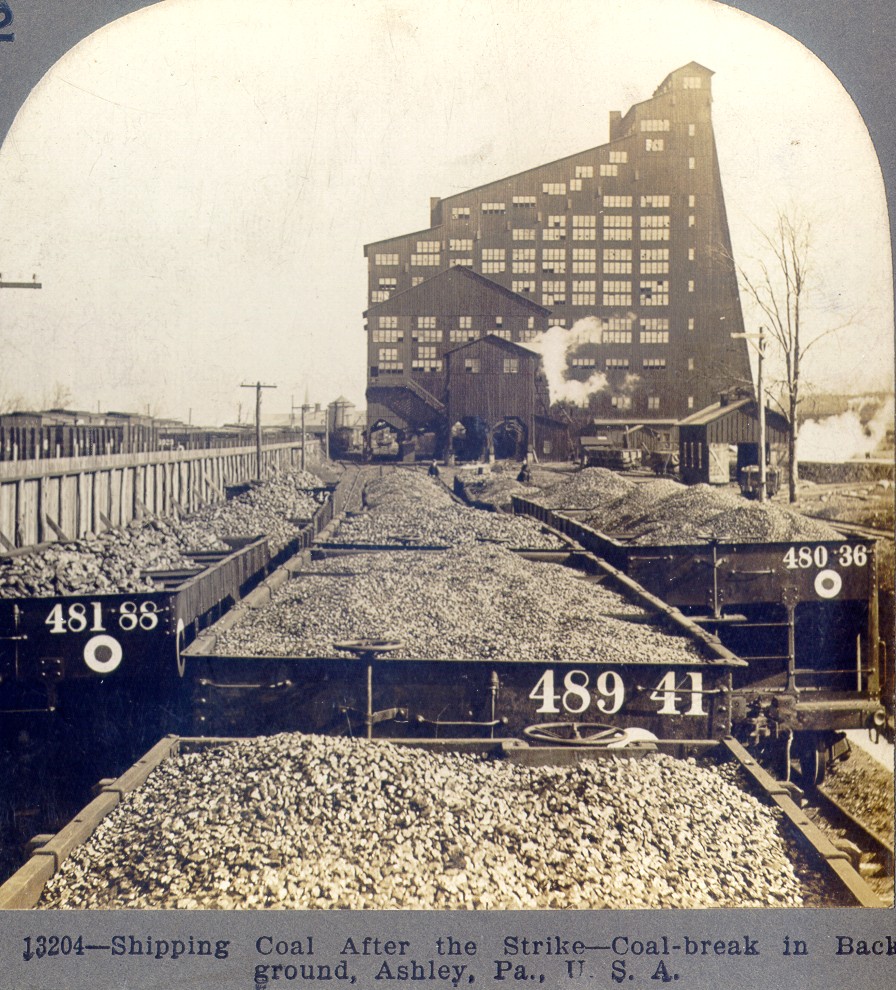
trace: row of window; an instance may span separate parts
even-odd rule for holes
[[[403,362],[398,359],[397,349],[391,348],[380,348],[378,355],[378,367],[381,372],[402,372],[404,367]],[[417,359],[412,360],[411,365],[412,370],[428,373],[439,372],[443,371],[444,363],[433,354],[420,354]],[[502,361],[502,374],[519,374],[519,359],[504,357]],[[481,358],[466,358],[464,362],[464,370],[468,373],[481,373]]]
[[[437,331],[439,318],[433,315],[419,315],[415,317],[416,329],[412,332],[413,339],[417,339],[421,331]],[[399,330],[399,317],[395,315],[381,315],[378,319],[378,330]],[[458,328],[463,329],[468,329],[472,327],[473,317],[468,315],[460,315],[456,317]],[[499,327],[503,326],[504,318],[500,315],[488,318],[494,320],[495,325]],[[527,329],[533,329],[535,325],[535,317],[529,317],[527,321]]]
[[[631,395],[622,395],[613,395],[611,398],[611,406],[619,410],[631,410],[633,401]],[[648,410],[655,411],[660,409],[660,398],[656,396],[648,396],[647,401],[647,406]],[[688,409],[694,409],[694,398],[688,395],[687,402]]]

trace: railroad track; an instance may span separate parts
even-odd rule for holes
[[[871,886],[860,869],[864,846],[865,856],[876,855],[887,864],[888,875],[892,878],[893,862],[893,849],[850,814],[829,795],[818,789],[812,795],[807,805],[802,806],[800,790],[773,777],[733,738],[722,741],[724,746],[752,780],[783,813],[807,848],[811,850],[829,876],[859,907],[892,907],[892,884],[889,893],[889,903],[883,899],[882,892]],[[832,838],[828,832],[834,819],[841,823],[839,827],[850,834],[846,843],[840,838]],[[877,854],[872,853],[871,846],[876,846]],[[821,825],[818,820],[821,815],[824,820]]]
[[[868,878],[877,891],[879,885],[889,892],[891,899],[893,891],[894,851],[893,842],[882,836],[855,816],[822,786],[817,788],[809,795],[807,810],[817,810],[819,816],[833,829],[842,834],[842,838],[853,847],[850,851],[854,862],[860,873]]]
[[[828,519],[818,516],[812,515],[808,517],[827,523],[834,528],[848,535],[855,535],[866,539],[885,540],[894,541],[894,532],[890,530],[870,527]]]

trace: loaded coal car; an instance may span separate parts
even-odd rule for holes
[[[891,698],[884,682],[878,609],[878,576],[874,541],[844,537],[831,528],[772,506],[763,507],[702,486],[687,489],[667,481],[654,483],[663,496],[650,497],[650,488],[627,489],[619,477],[604,483],[613,489],[591,509],[583,507],[584,497],[566,498],[567,506],[552,506],[514,497],[514,510],[552,527],[613,564],[714,635],[748,665],[733,673],[732,720],[736,734],[765,755],[776,770],[785,777],[798,767],[803,783],[820,783],[831,760],[847,751],[843,730],[867,729],[874,735],[886,729]],[[734,535],[740,525],[743,538]]]
[[[417,472],[394,472],[368,486],[367,510],[347,518],[333,535],[284,566],[279,576],[199,636],[185,651],[187,675],[194,687],[195,733],[222,735],[289,730],[384,737],[555,738],[623,745],[642,735],[684,745],[721,739],[731,729],[729,696],[732,671],[744,664],[703,629],[601,560],[529,521],[460,506],[446,489]]]

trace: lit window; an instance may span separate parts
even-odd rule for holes
[[[602,268],[603,274],[632,274],[632,262],[612,262],[604,261]]]
[[[535,316],[530,316],[527,320],[527,327],[532,330],[535,326]]]
[[[534,293],[536,284],[534,280],[514,280],[512,283],[512,291],[519,294]]]
[[[380,316],[378,322],[379,328],[384,329],[397,328],[398,324],[398,317],[393,315],[394,316]]]
[[[543,183],[542,187],[542,191],[544,194],[555,195],[566,195],[566,183]]]
[[[400,330],[392,329],[383,329],[381,330],[374,330],[372,334],[374,343],[397,343],[403,341],[403,334]]]
[[[495,322],[496,326],[503,326],[503,316],[497,315],[495,318]]]
[[[413,266],[438,266],[440,263],[440,255],[437,253],[425,253],[411,254],[410,264]]]
[[[690,410],[694,408],[694,397],[692,396],[688,396],[687,399],[687,408]]]
[[[464,219],[469,219],[471,215],[470,207],[452,207],[451,214],[453,220]]]
[[[449,263],[450,267],[473,267],[473,259],[470,257],[459,257],[450,259]]]
[[[670,234],[669,230],[670,224],[670,219],[669,215],[647,215],[640,218],[640,224],[641,230],[640,235],[642,241],[668,241]]]
[[[694,170],[696,167],[696,157],[689,157],[688,162],[689,169]]]
[[[631,396],[623,395],[615,395],[611,397],[611,404],[612,406],[621,410],[629,410],[632,406],[632,400]]]
[[[504,272],[506,267],[504,261],[486,261],[482,263],[482,274],[495,274]]]
[[[645,140],[645,150],[648,152],[660,152],[664,151],[664,139],[648,139]]]
[[[689,371],[695,370],[695,361],[693,357],[689,357],[687,366]]]
[[[482,251],[482,256],[483,260],[505,260],[505,249],[501,248],[484,248]]]
[[[688,258],[691,262],[695,260],[695,249],[693,248],[689,248],[688,253]]]
[[[478,358],[465,358],[464,363],[464,368],[467,373],[480,373],[481,369],[481,360]]]
[[[659,397],[653,396],[649,396],[647,403],[648,410],[658,410],[660,407],[660,402]]]
[[[379,303],[387,301],[390,296],[390,292],[385,290],[375,290],[371,292],[371,303]]]
[[[493,335],[501,339],[509,341],[512,340],[512,335],[510,330],[494,329],[496,330],[491,331],[492,335]]]
[[[394,266],[399,264],[399,254],[375,254],[374,261],[376,266]]]
[[[696,219],[694,215],[689,215],[688,220],[688,226],[691,228],[695,227],[696,223]]]
[[[459,328],[464,329],[470,329],[472,325],[472,316],[458,316],[458,324]]]
[[[642,275],[653,274],[669,274],[669,261],[642,261],[640,267],[640,271]]]
[[[573,368],[596,368],[596,359],[592,358],[573,358],[571,362]]]
[[[395,289],[397,286],[397,278],[391,277],[381,277],[379,280],[379,287],[385,289]]]
[[[542,249],[542,272],[549,273],[562,274],[566,272],[566,253],[565,249]]]
[[[442,372],[443,362],[438,359],[419,359],[412,361],[412,370],[420,371],[425,373]]]
[[[594,170],[593,165],[577,165],[575,168],[575,174],[576,178],[593,178],[594,174]]]
[[[380,365],[384,362],[395,361],[398,359],[398,348],[384,348],[380,347],[378,351],[378,358]]]
[[[632,344],[632,335],[630,331],[618,330],[605,330],[602,335],[602,343],[609,344]]]
[[[618,164],[611,164],[601,163],[599,169],[601,176],[618,176]]]
[[[702,86],[702,77],[684,76],[683,81],[683,89],[700,89]]]
[[[582,179],[570,179],[569,184],[569,188],[571,192],[576,191],[582,191]]]
[[[603,284],[603,305],[608,306],[631,306],[631,282],[626,280],[605,280]]]
[[[693,318],[688,318],[688,330],[694,330],[695,328],[695,319]]]
[[[605,362],[605,368],[608,370],[628,369],[630,366],[630,362],[629,358],[607,358]]]
[[[632,217],[628,215],[603,215],[603,234],[604,240],[631,240],[631,235]]]
[[[461,343],[477,339],[478,333],[470,329],[453,329],[449,331],[449,341],[453,343]]]
[[[696,195],[689,195],[688,200],[688,205],[692,208],[696,206]]]
[[[503,358],[503,373],[508,374],[517,374],[519,371],[519,359],[515,358]]]
[[[433,346],[418,346],[417,351],[417,358],[422,359],[433,359],[437,357],[437,347]]]
[[[524,196],[513,196],[512,200],[513,206],[526,207],[534,207],[538,199],[534,196]]]
[[[540,331],[533,329],[528,329],[520,332],[519,338],[521,342],[530,342],[536,339],[540,336]]]
[[[603,206],[606,208],[632,208],[632,197],[620,195],[603,195]],[[574,221],[574,226],[576,225]]]
[[[668,132],[670,129],[670,121],[667,119],[663,120],[655,119],[641,120],[640,125],[641,132]]]
[[[586,280],[578,281],[574,280],[572,284],[572,305],[577,305],[582,306],[587,305],[591,306],[595,305],[596,297],[596,282],[592,280]]]
[[[665,317],[651,317],[649,318],[642,318],[640,321],[642,329],[653,331],[668,331],[669,327],[669,319]]]
[[[547,219],[548,226],[552,228],[565,228],[567,219],[565,215],[549,215]]]
[[[565,304],[566,300],[566,283],[561,280],[544,280],[542,286],[542,305],[549,306],[557,304]]]
[[[425,280],[425,276],[413,276],[411,282],[412,287],[415,287],[421,284]]]
[[[695,291],[695,281],[693,280],[689,280],[688,283],[688,292],[692,293],[693,292]]]
[[[489,202],[487,203],[482,203],[481,208],[483,213],[492,214],[502,214],[506,212],[506,203]]]
[[[695,136],[696,132],[696,125],[692,123],[688,125],[688,133],[691,137]]]
[[[662,357],[645,357],[642,362],[642,367],[647,370],[661,370],[666,368],[666,358]]]
[[[421,329],[434,329],[437,324],[436,316],[417,316],[417,326]]]
[[[668,305],[669,300],[668,281],[646,280],[640,281],[640,300],[642,305],[649,306],[663,306]]]
[[[450,251],[473,251],[473,239],[449,239],[449,247]]]
[[[566,230],[563,228],[544,228],[542,232],[543,241],[557,241],[564,240],[566,236]]]
[[[592,248],[574,248],[572,253],[573,255],[573,267],[572,269],[574,274],[587,274],[596,272],[596,250]]]
[[[627,155],[627,151],[611,151],[609,154],[609,159],[610,163],[627,163],[628,159]]]
[[[642,208],[670,208],[670,195],[649,194],[640,196],[640,204]]]
[[[536,236],[536,233],[534,229],[524,228],[514,228],[512,231],[512,240],[535,240]]]
[[[668,344],[669,340],[669,335],[668,331],[642,331],[640,335],[640,344]]]
[[[418,241],[417,244],[416,249],[418,253],[439,253],[441,246],[439,241]]]

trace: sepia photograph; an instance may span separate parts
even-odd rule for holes
[[[70,967],[85,956],[207,966],[189,978],[228,987],[331,980],[588,984],[678,980],[668,959],[760,955],[750,935],[701,942],[699,926],[675,943],[504,935],[500,955],[479,973],[476,944],[428,927],[426,914],[471,932],[497,931],[504,912],[556,910],[557,926],[604,914],[622,932],[655,909],[821,909],[894,908],[894,334],[892,253],[883,158],[894,134],[873,134],[849,90],[807,41],[720,0],[333,0],[110,0],[89,5],[2,0],[0,13],[0,906],[26,986],[79,985]],[[287,939],[252,928],[255,969],[212,976],[228,957],[209,911],[248,925],[272,908],[306,926]],[[846,912],[836,960],[896,955],[896,937],[861,939],[863,913]],[[117,970],[107,986],[189,986],[184,969]],[[87,946],[65,919],[99,909],[112,925]],[[401,926],[433,932],[427,960]],[[127,910],[169,919],[165,939]],[[803,955],[809,939],[785,937],[783,955]],[[892,32],[887,3],[864,16]],[[382,930],[362,919],[399,908]],[[571,954],[556,971],[528,966]],[[632,970],[642,953],[664,960]],[[586,968],[606,948],[606,970]]]

